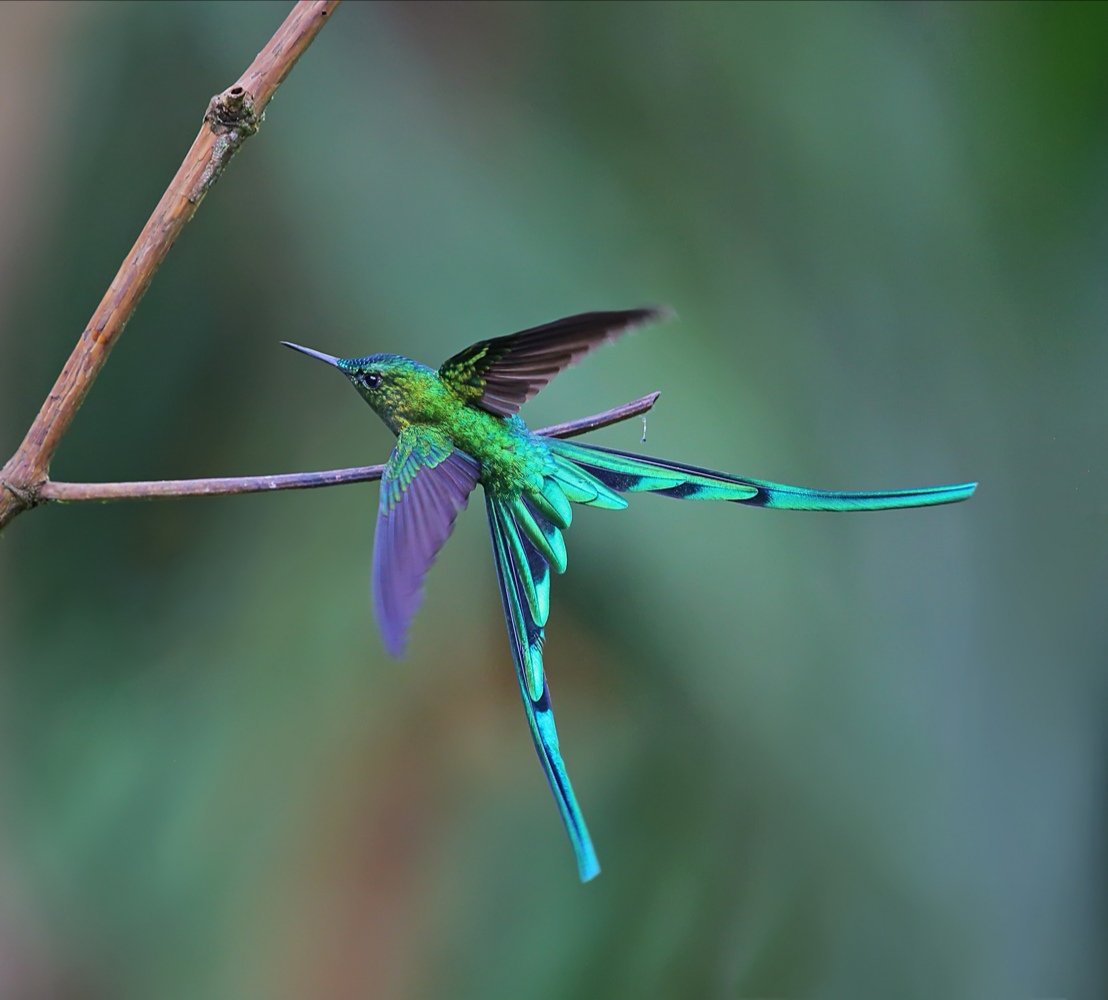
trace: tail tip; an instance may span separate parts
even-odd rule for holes
[[[601,870],[597,858],[590,852],[588,856],[578,859],[579,878],[582,884],[586,884],[594,879],[599,875]]]

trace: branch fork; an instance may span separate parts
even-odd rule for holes
[[[172,245],[241,145],[257,132],[273,94],[321,28],[340,0],[298,0],[287,18],[237,82],[211,99],[200,131],[175,176],[124,261],[74,348],[18,450],[0,470],[0,531],[19,513],[50,501],[63,502],[229,494],[318,487],[380,479],[383,466],[251,477],[111,483],[68,483],[49,480],[49,467],[56,449],[112,349]],[[548,436],[569,437],[647,412],[657,399],[657,392],[603,413],[543,429]]]
[[[17,450],[0,471],[0,531],[20,513],[37,505],[46,495],[50,463],[62,439],[114,346],[172,245],[243,142],[256,132],[272,95],[317,34],[340,0],[298,0],[281,26],[235,84],[212,99],[199,132],[177,172],[112,281]]]

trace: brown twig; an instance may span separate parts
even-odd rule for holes
[[[22,511],[40,502],[54,453],[112,349],[175,240],[243,142],[256,131],[275,91],[322,27],[340,0],[298,0],[287,18],[244,73],[232,86],[211,99],[202,127],[177,172],[124,261],[73,350],[17,451],[0,471],[0,530]]]
[[[326,471],[262,476],[133,482],[99,483],[76,483],[45,481],[38,493],[38,502],[106,501],[124,499],[145,499],[238,494],[282,490],[315,488],[381,479],[384,468],[383,464]],[[654,392],[630,402],[595,415],[542,428],[538,433],[553,437],[570,437],[586,433],[649,412],[661,393]]]

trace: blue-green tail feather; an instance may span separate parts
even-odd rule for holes
[[[573,847],[582,881],[588,881],[599,873],[598,861],[561,755],[543,665],[544,626],[548,615],[550,571],[564,572],[567,554],[561,532],[571,524],[570,502],[615,509],[627,506],[619,493],[652,492],[679,499],[717,500],[778,509],[837,511],[890,509],[951,503],[968,498],[976,489],[975,483],[890,491],[841,492],[816,490],[730,475],[689,465],[613,450],[547,438],[551,460],[539,483],[522,495],[506,501],[485,493],[497,576],[521,695],[535,746]]]
[[[966,499],[974,493],[977,483],[965,483],[903,490],[846,492],[818,490],[735,476],[693,466],[610,449],[549,439],[547,443],[556,456],[578,465],[610,489],[619,492],[651,492],[680,499],[719,500],[776,509],[824,511],[866,511],[946,504]]]
[[[521,694],[535,746],[575,852],[580,877],[583,882],[594,878],[601,870],[562,758],[550,700],[550,691],[543,672],[542,651],[544,632],[542,625],[536,623],[535,607],[548,608],[549,570],[543,557],[527,532],[516,524],[513,507],[485,493],[497,577]]]

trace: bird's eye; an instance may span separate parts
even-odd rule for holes
[[[381,377],[377,372],[368,372],[363,377],[363,384],[370,389],[375,389],[380,385]]]

